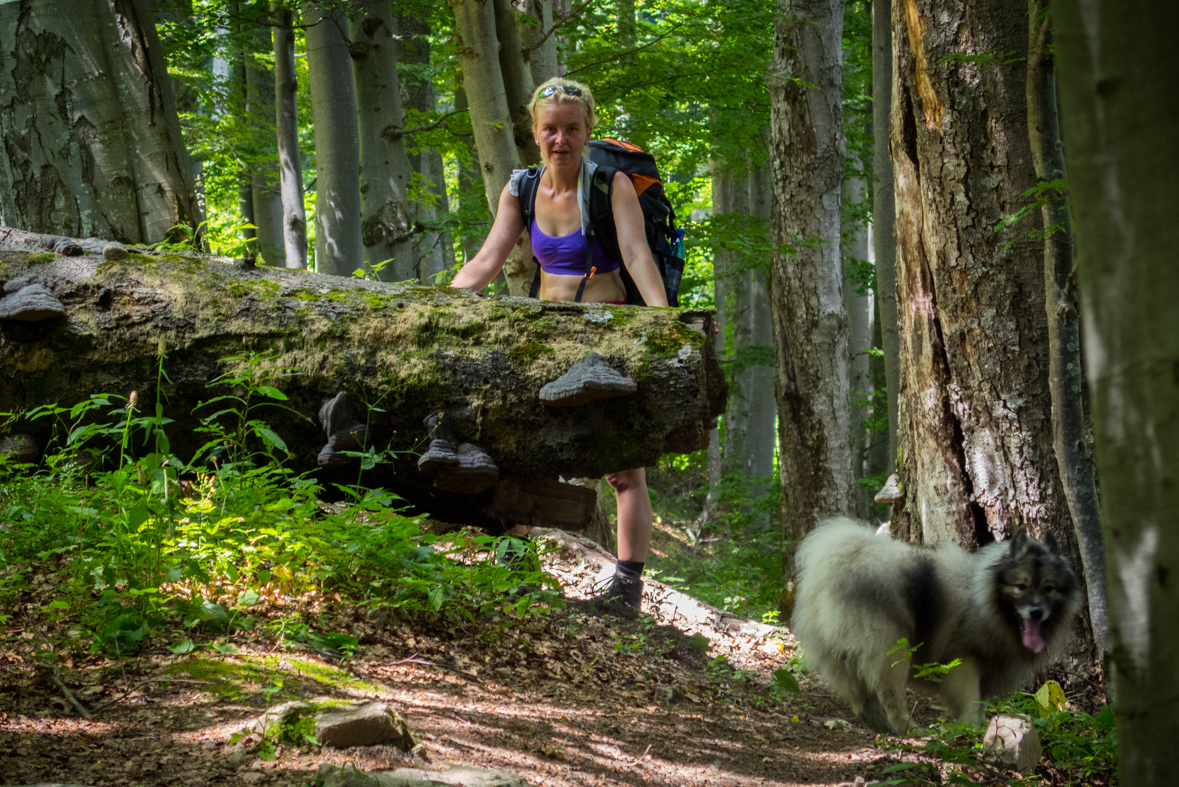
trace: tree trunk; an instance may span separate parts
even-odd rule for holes
[[[653,464],[663,454],[704,449],[711,424],[723,409],[726,387],[712,344],[713,319],[707,312],[477,297],[461,290],[403,286],[272,268],[247,269],[201,255],[132,256],[121,263],[90,256],[42,261],[41,236],[8,229],[0,233],[0,279],[5,283],[30,272],[44,277],[65,307],[66,317],[32,324],[0,320],[0,367],[9,371],[0,393],[0,412],[22,412],[38,403],[56,402],[68,406],[101,392],[124,394],[137,389],[141,401],[153,401],[162,347],[173,452],[186,460],[207,436],[196,432],[195,405],[221,393],[208,383],[227,371],[242,371],[246,353],[270,353],[265,365],[289,372],[270,382],[285,394],[284,406],[258,410],[293,455],[288,464],[298,472],[312,468],[326,435],[314,419],[323,401],[343,389],[362,422],[368,405],[369,446],[398,452],[391,462],[365,474],[366,484],[384,486],[449,521],[471,521],[499,510],[509,522],[516,493],[507,487],[485,492],[483,497],[435,493],[431,477],[417,469],[417,452],[426,448],[425,415],[448,412],[459,440],[475,443],[493,458],[503,482],[531,484],[545,479],[584,477]],[[549,407],[538,401],[538,391],[593,351],[638,385],[638,392],[576,407]],[[356,481],[355,465],[320,480]],[[13,431],[29,431],[28,424],[15,424]]]
[[[243,221],[238,231],[241,239],[242,257],[257,253],[257,230],[255,222],[251,176],[251,167],[256,157],[255,145],[257,138],[249,123],[248,106],[248,97],[246,32],[248,25],[243,16],[241,3],[230,1],[227,9],[232,25],[232,35],[230,39],[229,77],[228,81],[229,97],[227,102],[230,112],[230,124],[234,134],[242,140],[235,158],[240,167],[237,180],[238,211]]]
[[[635,10],[635,0],[615,0],[617,19],[617,28],[619,44],[625,49],[633,48],[637,42],[637,30]]]
[[[497,211],[499,197],[513,170],[519,168],[521,164],[513,136],[514,127],[498,55],[494,0],[448,0],[454,12],[463,89],[468,102],[485,195],[492,216]],[[519,243],[505,264],[503,273],[511,295],[527,295],[536,270],[527,243],[527,233],[523,233]]]
[[[320,273],[347,277],[362,266],[364,256],[361,229],[361,212],[359,182],[359,153],[357,115],[348,44],[344,31],[347,21],[342,9],[306,3],[303,10],[315,139],[316,163],[316,211],[315,270]]]
[[[0,5],[0,155],[0,224],[71,236],[96,236],[128,242],[154,242],[164,239],[171,227],[185,223],[195,228],[201,219],[191,179],[192,173],[149,3],[144,0],[109,5],[56,0]],[[95,79],[97,72],[109,78]]]
[[[355,11],[350,23],[352,63],[359,129],[361,226],[366,268],[374,277],[384,281],[405,281],[416,277],[412,246],[413,224],[407,197],[412,171],[400,132],[405,127],[397,65],[397,31],[388,0],[365,3]]]
[[[1126,787],[1160,787],[1174,783],[1174,734],[1179,724],[1179,706],[1172,700],[1179,678],[1179,588],[1170,576],[1179,573],[1179,530],[1175,526],[1175,483],[1179,473],[1179,271],[1173,188],[1179,177],[1179,101],[1173,85],[1174,31],[1179,28],[1179,6],[1173,3],[1057,0],[1053,5],[1070,197],[1074,213],[1086,367],[1091,392],[1107,554],[1110,558],[1110,629],[1116,693],[1119,781]]]
[[[1020,195],[1035,183],[1026,122],[1026,65],[1023,58],[1003,60],[993,54],[1027,50],[1026,2],[1006,0],[978,11],[951,13],[931,0],[902,0],[893,6],[894,86],[891,125],[891,148],[897,200],[897,294],[901,334],[906,340],[901,353],[900,439],[905,497],[898,531],[926,544],[950,539],[969,549],[1009,536],[1023,525],[1038,538],[1054,533],[1067,553],[1075,556],[1075,540],[1060,487],[1052,443],[1042,249],[1020,228],[995,228],[1027,201]]]
[[[551,78],[559,76],[559,66],[556,44],[558,38],[554,35],[546,35],[553,25],[554,19],[554,0],[521,0],[517,5],[525,15],[536,20],[536,24],[521,22],[520,31],[525,53],[531,72],[534,86],[539,85]]]
[[[279,167],[279,180],[283,214],[282,224],[285,266],[291,269],[306,269],[307,236],[306,215],[303,199],[302,163],[298,131],[297,108],[297,83],[294,53],[294,12],[282,10],[276,2],[273,7],[277,22],[273,35],[275,59],[277,148]]]
[[[434,228],[451,211],[447,194],[442,156],[436,149],[422,148],[417,154],[410,154],[410,165],[420,176],[433,200],[421,200],[410,206],[417,226],[413,241],[413,248],[416,276],[422,283],[433,283],[442,271],[449,271],[455,264],[454,242],[450,232]],[[398,16],[396,20],[399,32],[398,61],[425,67],[430,63],[429,26],[426,21],[410,16]],[[435,92],[429,76],[419,77],[408,73],[400,80],[404,106],[423,112],[434,112],[436,108]],[[406,150],[417,147],[412,135],[405,138]]]
[[[499,43],[499,59],[507,103],[514,128],[513,137],[519,160],[525,167],[541,163],[540,151],[533,135],[531,116],[528,108],[535,85],[522,41],[512,0],[488,0],[494,4],[496,32]]]
[[[713,255],[713,292],[717,326],[715,340],[718,357],[727,362],[730,353],[729,304],[729,279],[727,271],[731,259],[734,255],[732,251],[717,249]],[[699,521],[702,526],[714,517],[720,503],[720,493],[724,470],[724,455],[719,426],[711,431],[708,448],[709,489]],[[733,176],[721,161],[713,161],[712,166],[712,215],[714,219],[726,217],[732,212],[733,194]],[[725,415],[725,427],[727,435],[730,415]],[[730,388],[731,395],[735,392]]]
[[[848,317],[848,381],[850,393],[850,425],[849,436],[853,479],[866,477],[868,437],[864,424],[868,412],[865,404],[870,386],[868,371],[869,348],[871,343],[871,323],[870,294],[859,294],[856,282],[848,279],[854,265],[853,260],[866,260],[868,256],[867,228],[861,224],[854,225],[844,222],[842,255],[844,268],[844,304]],[[862,178],[854,177],[844,181],[840,194],[847,205],[857,205],[865,201],[867,185]],[[861,518],[866,518],[870,512],[872,495],[863,488],[856,486],[854,512]]]
[[[730,360],[741,358],[743,349],[749,346],[749,331],[746,319],[750,296],[750,279],[747,271],[741,270],[746,262],[738,252],[730,251],[725,253],[721,272],[716,272],[714,259],[714,275],[716,279],[716,295],[724,298],[723,314],[724,324],[725,357]],[[740,376],[730,374],[730,395],[725,417],[725,426],[722,444],[722,476],[742,473],[744,469],[744,452],[749,416],[749,392],[741,385]],[[723,199],[722,203],[723,215],[740,227],[748,227],[749,207],[748,176],[743,167],[723,172]]]
[[[874,0],[872,4],[873,100],[873,134],[874,138],[873,167],[873,244],[883,360],[887,400],[888,432],[888,454],[886,471],[895,472],[898,443],[897,432],[900,377],[898,318],[896,287],[895,183],[888,145],[893,80],[892,69],[891,0]]]
[[[822,518],[850,514],[854,485],[847,437],[850,427],[847,369],[847,319],[843,306],[840,255],[840,195],[846,146],[842,125],[842,36],[843,2],[839,0],[778,0],[773,60],[767,80],[771,102],[774,197],[772,227],[776,244],[793,246],[791,254],[775,252],[770,277],[770,294],[773,319],[784,542],[784,572],[792,577],[794,547]]]
[[[1108,628],[1105,558],[1094,460],[1088,444],[1084,406],[1080,326],[1072,249],[1071,219],[1064,188],[1048,197],[1041,211],[1044,229],[1044,266],[1054,453],[1082,559],[1089,600],[1089,616],[1098,652],[1106,656]],[[1064,150],[1061,140],[1057,101],[1055,59],[1051,51],[1051,17],[1038,18],[1047,7],[1047,0],[1029,0],[1030,33],[1027,96],[1029,137],[1036,178],[1042,183],[1065,178]]]
[[[748,393],[749,406],[748,427],[745,438],[746,472],[750,477],[760,479],[772,475],[774,463],[776,404],[774,398],[774,369],[772,365],[751,365],[739,377],[739,383]],[[750,346],[772,349],[773,337],[771,305],[766,285],[770,263],[766,258],[759,268],[749,271],[750,295],[747,313]],[[760,232],[767,233],[771,216],[772,189],[769,162],[752,167],[749,178],[749,212]],[[769,490],[760,486],[755,489],[759,495]]]
[[[273,121],[276,117],[276,73],[263,66],[254,53],[273,50],[269,21],[266,17],[267,3],[255,3],[252,8],[264,24],[249,23],[255,32],[255,48],[246,54],[247,61],[245,74],[247,86],[246,121],[254,130],[256,153],[250,175],[253,222],[256,228],[257,250],[268,265],[286,267],[283,231],[283,205],[277,176],[275,150],[276,129]]]

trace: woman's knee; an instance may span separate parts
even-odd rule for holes
[[[621,494],[632,490],[641,488],[645,486],[645,468],[636,468],[606,475],[606,480],[616,492]]]

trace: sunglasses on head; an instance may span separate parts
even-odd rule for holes
[[[568,85],[553,85],[542,88],[539,92],[539,96],[547,98],[552,96],[559,90],[568,95],[584,99],[584,94],[582,90],[574,86]]]

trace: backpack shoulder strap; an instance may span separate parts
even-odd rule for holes
[[[518,192],[518,197],[525,230],[530,232],[532,223],[535,216],[535,203],[542,169],[539,165],[527,169],[519,181]],[[533,260],[537,267],[530,289],[529,297],[538,298],[541,281],[540,264],[534,254]]]
[[[529,229],[532,221],[535,216],[535,204],[542,167],[537,166],[526,169],[519,183],[518,197],[522,215],[524,219],[525,229]]]
[[[587,282],[594,274],[594,244],[600,240],[603,230],[607,230],[607,222],[612,229],[612,187],[615,169],[600,165],[595,170],[591,180],[589,191],[589,220],[586,235],[586,254],[585,271],[575,296],[575,302],[580,302]]]

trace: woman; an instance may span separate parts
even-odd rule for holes
[[[583,197],[579,197],[579,183],[588,184],[595,167],[584,154],[595,122],[593,97],[587,85],[556,77],[537,87],[530,105],[534,137],[540,149],[544,165],[536,193],[534,219],[529,229],[533,251],[541,265],[540,299],[573,302],[584,279],[582,302],[626,303],[626,292],[617,263],[606,256],[601,244],[594,244],[594,275],[585,280],[586,239],[583,230]],[[652,514],[643,467],[606,475],[617,496],[618,526],[618,559],[612,582],[596,600],[639,609],[641,601],[642,573],[650,543]],[[647,246],[638,196],[628,175],[618,171],[613,178],[612,209],[622,261],[648,306],[667,306],[663,283]],[[524,170],[517,170],[500,195],[497,217],[481,250],[461,269],[451,284],[455,287],[482,289],[499,273],[525,227],[517,190]],[[527,529],[517,525],[512,534],[523,535]]]

